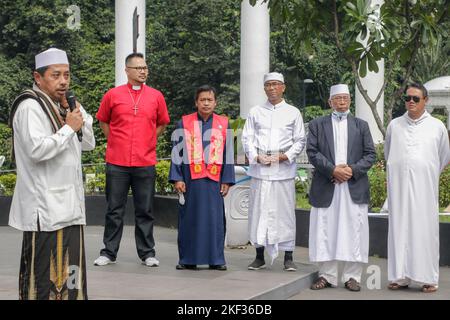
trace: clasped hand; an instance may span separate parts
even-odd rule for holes
[[[274,163],[277,163],[282,162],[288,160],[287,156],[285,154],[279,153],[281,154],[271,155],[258,155],[257,158],[257,162],[264,165],[270,165]]]
[[[332,178],[333,183],[335,183],[339,184],[344,182],[350,179],[353,175],[352,168],[346,164],[340,164],[335,167],[335,168],[333,172],[333,180]]]

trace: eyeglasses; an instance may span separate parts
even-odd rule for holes
[[[423,98],[421,98],[417,96],[412,96],[406,95],[408,96],[404,96],[403,99],[406,103],[407,102],[411,101],[411,99],[416,103],[417,103]]]
[[[265,88],[269,88],[273,87],[276,88],[284,84],[279,82],[275,82],[273,83],[265,83],[264,86]]]
[[[148,71],[148,67],[147,66],[143,66],[131,67],[128,66],[127,68],[134,69],[138,71],[139,72],[145,71],[144,72]]]

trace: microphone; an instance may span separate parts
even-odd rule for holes
[[[71,112],[76,108],[76,99],[74,94],[70,91],[66,91],[66,94],[65,94],[67,102],[68,102],[69,108]],[[82,139],[82,131],[81,129],[77,132],[78,139],[81,143]]]

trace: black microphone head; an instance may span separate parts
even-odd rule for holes
[[[69,105],[70,110],[73,111],[76,107],[76,100],[75,96],[72,91],[66,91],[66,92],[65,96],[67,101]]]
[[[66,91],[65,96],[68,101],[70,100],[68,99],[74,99],[75,97],[75,96],[72,91]]]

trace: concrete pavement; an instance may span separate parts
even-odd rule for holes
[[[437,293],[425,294],[415,287],[397,292],[387,290],[386,259],[371,257],[368,266],[379,272],[379,289],[367,289],[366,282],[369,277],[369,285],[378,283],[373,281],[375,275],[367,273],[366,267],[363,276],[363,290],[358,293],[348,291],[343,286],[316,291],[308,289],[317,274],[317,268],[308,262],[308,248],[297,247],[294,253],[294,259],[299,267],[298,272],[286,272],[282,270],[282,255],[275,261],[274,265],[265,270],[251,271],[247,270],[247,265],[254,259],[254,248],[250,246],[238,248],[226,248],[225,253],[228,271],[209,270],[206,265],[202,270],[176,270],[174,266],[178,263],[177,239],[177,230],[159,227],[155,227],[155,233],[157,257],[160,261],[160,267],[150,268],[142,265],[137,257],[134,240],[134,227],[125,226],[120,250],[116,264],[98,268],[92,264],[102,246],[103,227],[87,226],[85,232],[86,254],[87,260],[88,294],[90,300],[124,300],[154,300],[247,300],[252,299],[263,300],[341,300],[440,299],[450,299],[450,267],[440,267],[440,285]],[[0,227],[0,300],[8,299],[15,300],[18,296],[17,292],[22,233],[9,227]]]

